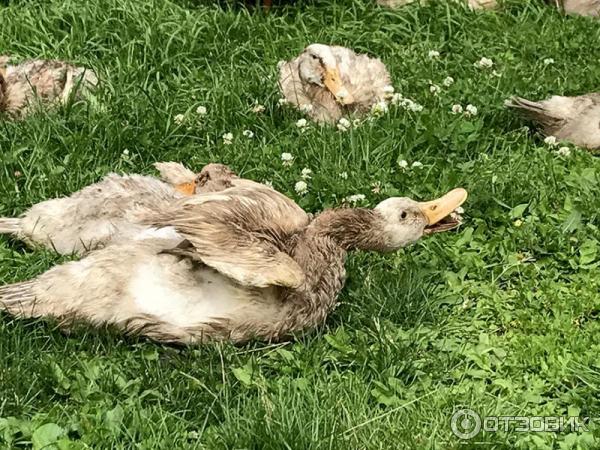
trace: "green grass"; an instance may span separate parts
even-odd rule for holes
[[[592,19],[564,17],[540,2],[509,1],[499,13],[478,14],[445,2],[393,11],[376,7],[371,0],[297,2],[273,9],[269,15],[236,6],[143,0],[68,0],[47,2],[13,1],[0,8],[0,52],[17,56],[71,59],[97,68],[103,81],[96,105],[76,104],[53,113],[40,113],[23,122],[0,122],[0,215],[11,216],[44,199],[67,194],[97,180],[110,171],[152,173],[151,162],[177,159],[196,169],[213,160],[225,163],[247,178],[269,181],[312,213],[340,203],[350,194],[363,193],[369,206],[396,194],[426,199],[460,185],[471,191],[462,230],[432,237],[394,255],[353,254],[348,263],[349,277],[337,310],[321,328],[285,344],[209,345],[193,348],[170,347],[82,326],[67,336],[50,322],[15,320],[3,314],[0,323],[0,444],[4,448],[236,449],[489,448],[556,449],[597,448],[598,427],[586,432],[484,433],[462,442],[449,429],[452,412],[465,405],[483,415],[600,416],[599,267],[600,160],[574,147],[570,157],[558,157],[527,124],[502,107],[512,93],[539,99],[551,93],[579,94],[598,90],[600,75],[600,27]],[[277,105],[276,62],[295,55],[310,42],[336,43],[379,56],[389,67],[396,90],[424,105],[420,114],[392,107],[384,117],[347,132],[313,126],[303,134],[294,126],[301,113]],[[49,252],[29,250],[16,241],[0,238],[0,282],[4,284],[33,277],[62,260]],[[313,170],[307,195],[299,198],[293,190],[304,166]],[[480,113],[471,119],[449,113],[453,103],[476,105]],[[429,79],[440,86],[447,75],[457,81],[435,98],[429,92]],[[500,78],[472,65],[483,56],[492,58]],[[422,161],[424,168],[402,171],[398,161]],[[292,167],[281,166],[282,151],[296,156]],[[221,136],[229,131],[235,134],[233,145],[223,145]],[[261,115],[250,112],[255,100],[267,108]],[[209,108],[203,119],[194,114],[199,104]],[[442,52],[439,61],[427,58],[431,49]],[[186,123],[177,126],[174,116],[186,113]],[[245,128],[255,132],[254,140],[242,137]],[[377,181],[383,189],[377,195],[370,190]]]

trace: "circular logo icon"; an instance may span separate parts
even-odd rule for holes
[[[454,435],[462,439],[470,439],[476,436],[481,431],[481,420],[478,414],[472,410],[468,409],[462,409],[456,411],[453,415],[451,421],[451,428]]]

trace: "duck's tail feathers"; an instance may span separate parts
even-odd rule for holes
[[[0,217],[0,234],[11,234],[16,235],[20,233],[22,226],[21,222],[23,220],[19,218],[8,218]]]
[[[35,280],[28,280],[30,281],[21,282],[7,285],[0,287],[0,311],[5,311],[12,315],[20,317],[38,317],[40,313],[39,309],[36,305],[36,297],[34,293]]]
[[[505,102],[505,106],[516,109],[524,116],[535,121],[543,123],[548,123],[560,119],[560,117],[556,117],[548,107],[542,102],[531,101],[520,97],[515,96]]]

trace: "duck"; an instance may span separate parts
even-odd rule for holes
[[[578,146],[592,150],[600,149],[600,93],[591,93],[578,96],[554,96],[542,101],[533,101],[518,97],[513,97],[506,102],[506,106],[516,109],[526,117],[540,124],[545,135],[555,137],[559,140],[568,141]]]
[[[369,112],[376,103],[384,101],[389,92],[391,81],[387,68],[382,61],[364,54],[359,54],[348,48],[315,43],[306,47],[300,55],[293,59],[279,64],[279,88],[286,101],[304,112],[313,120],[320,123],[334,123],[344,116],[350,114],[359,117]]]
[[[126,334],[140,335],[158,342],[191,345],[220,341],[238,344],[252,340],[279,341],[322,324],[336,304],[336,299],[344,284],[346,276],[344,265],[349,251],[393,252],[416,242],[423,236],[456,228],[461,220],[452,212],[467,199],[467,191],[459,187],[432,201],[418,202],[406,197],[388,198],[372,208],[340,208],[326,209],[311,220],[310,216],[291,199],[267,186],[249,180],[238,186],[232,186],[221,191],[188,196],[143,214],[142,223],[160,230],[168,229],[169,233],[146,240],[119,240],[80,259],[59,265],[33,279],[0,287],[0,309],[19,318],[51,318],[67,329],[73,321],[85,322],[93,326],[110,326]]]
[[[561,9],[564,13],[569,14],[582,15],[580,16],[600,17],[600,0],[550,0],[555,4],[557,8]]]
[[[8,117],[23,118],[34,110],[35,98],[45,104],[59,103],[66,104],[73,95],[77,98],[98,86],[98,78],[95,72],[91,69],[71,64],[64,61],[56,60],[33,59],[25,61],[19,64],[11,64],[9,56],[3,54],[0,58],[0,113],[5,113]]]
[[[473,10],[493,9],[498,6],[498,0],[457,0],[463,3],[466,3],[469,8]],[[408,4],[417,2],[419,0],[377,0],[377,3],[382,6],[393,8],[397,8]]]
[[[100,181],[84,188],[69,196],[47,200],[34,205],[19,217],[13,218],[0,218],[0,234],[8,234],[26,242],[29,246],[47,248],[64,255],[76,254],[81,255],[98,248],[117,238],[144,239],[153,236],[154,231],[135,221],[135,212],[158,205],[167,204],[188,195],[193,195],[199,192],[214,192],[231,186],[238,176],[226,166],[219,164],[208,164],[198,175],[177,162],[161,162],[153,164],[159,172],[161,179],[137,174],[127,175],[109,174]]]

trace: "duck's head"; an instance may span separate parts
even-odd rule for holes
[[[437,199],[425,202],[418,202],[409,198],[397,197],[387,199],[377,205],[373,210],[378,217],[376,228],[379,228],[377,235],[377,247],[384,251],[394,251],[418,241],[423,236],[452,229],[460,225],[460,217],[454,211],[463,204],[468,195],[465,189],[457,188]]]
[[[238,177],[229,167],[223,164],[215,163],[211,163],[203,167],[194,180],[187,182],[176,184],[175,189],[186,195],[192,195],[200,193],[216,192],[223,190],[232,186],[232,180]]]
[[[426,202],[418,202],[409,198],[397,197],[387,199],[380,203],[374,209],[360,208],[346,208],[326,210],[315,218],[308,229],[308,234],[313,233],[318,236],[326,236],[346,250],[361,250],[385,252],[394,251],[418,241],[423,236],[452,229],[460,225],[460,216],[454,211],[467,199],[467,190],[458,187],[437,199]]]
[[[351,94],[344,85],[341,77],[339,65],[331,47],[323,44],[312,44],[307,47],[299,57],[298,68],[299,76],[302,81],[307,83],[316,85],[328,90],[340,104],[349,104],[354,101]]]

